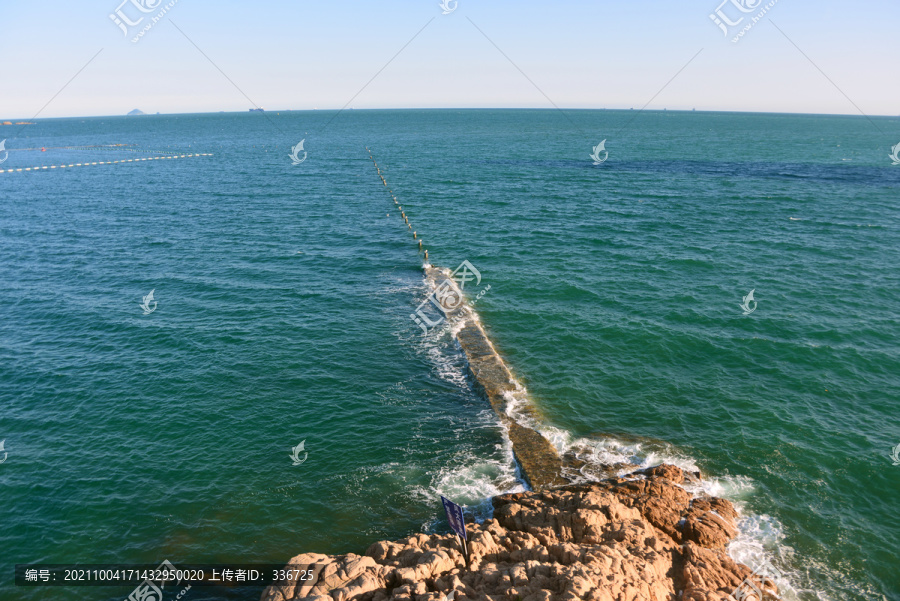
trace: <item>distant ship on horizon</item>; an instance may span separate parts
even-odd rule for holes
[[[264,108],[262,107],[258,107],[260,108],[253,108],[249,109],[249,112],[264,112]]]

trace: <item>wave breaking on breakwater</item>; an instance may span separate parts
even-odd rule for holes
[[[469,374],[477,390],[488,400],[504,427],[523,478],[532,489],[538,490],[562,484],[560,455],[551,442],[534,429],[513,418],[509,411],[511,393],[521,388],[487,336],[474,309],[465,302],[465,295],[449,271],[425,263],[424,268],[426,279],[433,290],[434,304],[451,324],[455,339],[465,355]],[[518,410],[528,412],[530,405]]]

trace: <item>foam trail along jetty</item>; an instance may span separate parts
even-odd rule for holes
[[[561,477],[562,463],[559,453],[552,443],[534,429],[518,422],[510,413],[512,396],[521,390],[511,372],[488,337],[475,311],[464,302],[466,298],[449,271],[426,263],[424,267],[426,280],[432,290],[449,289],[453,292],[440,299],[441,309],[448,321],[453,321],[457,340],[467,359],[468,369],[477,390],[485,396],[507,430],[523,479],[536,491],[568,483]],[[517,412],[535,416],[534,407],[527,404],[524,409],[517,403]],[[449,299],[455,299],[459,301],[457,306],[448,306]]]

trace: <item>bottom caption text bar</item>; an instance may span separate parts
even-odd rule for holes
[[[148,584],[161,588],[165,586],[188,586],[193,587],[216,586],[253,586],[302,582],[314,585],[323,566],[315,565],[223,564],[184,564],[174,565],[167,560],[161,564],[16,564],[15,569],[15,585],[26,587],[61,586],[124,586]]]

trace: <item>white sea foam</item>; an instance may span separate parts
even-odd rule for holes
[[[427,361],[434,367],[434,373],[441,379],[457,387],[461,390],[470,390],[470,384],[467,378],[467,363],[465,357],[461,352],[456,341],[456,335],[462,326],[462,322],[455,320],[446,321],[423,337],[419,337],[417,341],[417,351],[427,357]]]
[[[414,487],[410,492],[428,503],[442,495],[464,506],[479,521],[490,518],[493,510],[491,499],[495,496],[527,490],[515,463],[510,440],[506,435],[487,458],[468,454],[455,458],[449,464],[442,466],[430,475],[431,483],[424,487]],[[497,427],[503,429],[493,411],[485,410],[477,416],[484,427]]]
[[[774,577],[781,598],[787,601],[795,601],[799,599],[799,592],[792,583],[799,581],[799,574],[790,568],[790,560],[793,556],[793,550],[782,542],[785,537],[783,527],[778,520],[765,514],[757,515],[752,514],[740,517],[738,524],[739,534],[728,546],[727,552],[735,561],[742,563],[755,570],[765,565],[771,565],[780,573],[780,577]],[[817,594],[818,599],[826,598]],[[769,572],[768,577],[775,576]]]
[[[553,426],[539,425],[537,430],[555,445],[561,454],[571,453],[586,464],[597,468],[622,465],[615,475],[622,476],[636,470],[667,463],[689,472],[701,471],[694,459],[682,453],[672,445],[661,441],[637,440],[626,441],[612,436],[600,438],[585,437],[575,438],[567,431]]]
[[[414,487],[410,493],[432,503],[440,494],[464,506],[479,522],[492,516],[491,499],[498,495],[526,490],[513,455],[511,442],[499,419],[491,410],[486,408],[478,417],[482,427],[498,428],[503,436],[492,455],[486,458],[473,455],[455,459],[448,465],[440,466],[430,477],[432,482],[426,487]],[[452,316],[425,336],[418,348],[432,366],[437,377],[471,394],[471,385],[467,376],[467,360],[458,345],[456,337],[466,321]],[[422,299],[432,292],[428,285],[418,291]],[[431,524],[424,524],[423,528],[430,529]]]
[[[505,391],[501,394],[506,402],[505,412],[513,420],[522,425],[534,428],[538,425],[528,414],[527,410],[531,405],[528,396],[527,389],[517,381],[513,379],[511,382],[515,389],[511,391]]]
[[[420,489],[413,491],[433,500],[441,495],[463,505],[474,514],[479,521],[491,517],[492,511],[491,499],[496,496],[513,492],[521,492],[527,490],[518,479],[511,462],[505,460],[473,458],[465,465],[442,467],[433,477],[433,482],[427,490]]]

